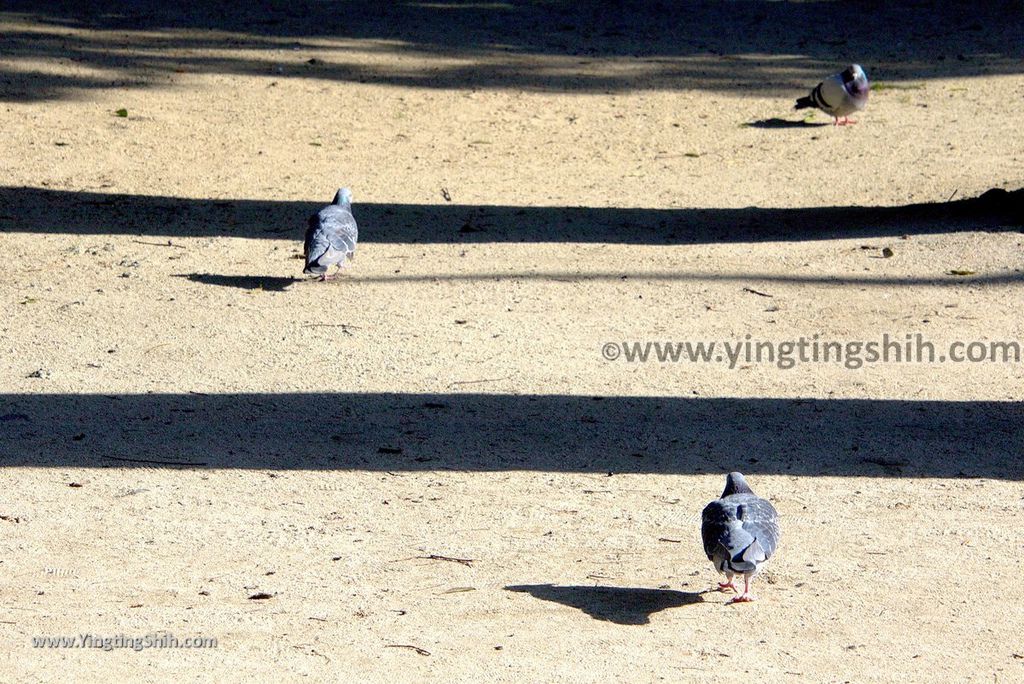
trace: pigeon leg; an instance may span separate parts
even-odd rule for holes
[[[740,595],[735,597],[726,604],[730,605],[735,603],[752,602],[756,599],[750,591],[750,585],[752,580],[751,576],[744,574],[744,592]]]
[[[342,274],[344,268],[344,264],[339,263],[335,272],[330,274],[325,273],[321,276],[320,281],[321,282],[338,279]]]
[[[843,117],[841,124],[837,118],[837,124],[835,125],[850,125],[855,124],[858,122],[856,120],[852,120],[847,117]]]
[[[734,575],[730,573],[726,573],[727,578],[728,582],[718,584],[718,590],[723,592],[727,589],[731,589],[734,593],[738,591],[733,581]]]

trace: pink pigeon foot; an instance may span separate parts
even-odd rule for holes
[[[750,585],[753,578],[749,575],[744,575],[744,590],[742,594],[731,599],[726,605],[730,605],[737,603],[753,602],[756,599],[750,591]]]

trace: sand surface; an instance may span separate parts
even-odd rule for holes
[[[0,678],[6,681],[477,681],[1022,681],[1024,674],[1022,363],[827,363],[606,361],[603,345],[639,342],[862,342],[920,334],[944,355],[954,342],[1023,341],[1021,193],[980,195],[1024,187],[1020,3],[933,3],[613,3],[376,3],[289,3],[232,10],[121,2],[101,14],[78,2],[0,4],[0,466]],[[781,511],[783,544],[755,585],[758,602],[728,607],[699,543],[699,512],[737,469]],[[303,279],[301,253],[306,217],[345,184],[353,189],[361,239],[355,263],[333,283]],[[792,100],[853,59],[881,86],[853,127],[791,111]],[[217,648],[33,649],[33,636],[143,637],[155,633],[216,638]]]

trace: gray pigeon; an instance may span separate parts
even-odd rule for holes
[[[742,574],[744,578],[744,593],[733,598],[729,603],[754,601],[750,585],[760,566],[772,556],[777,546],[780,533],[777,512],[770,502],[755,495],[740,472],[731,472],[726,479],[726,485],[721,497],[707,505],[702,512],[702,537],[705,553],[718,572],[726,575],[727,582],[718,584],[720,590],[737,590],[733,582],[734,575]]]
[[[322,281],[328,279],[327,271],[330,265],[337,265],[339,272],[344,266],[347,259],[353,259],[358,235],[357,224],[351,212],[352,195],[349,188],[338,189],[332,204],[326,206],[308,219],[308,228],[305,234],[304,249],[306,265],[303,272],[309,274],[320,275]]]
[[[849,115],[866,107],[869,94],[869,84],[865,73],[860,65],[852,64],[843,71],[828,78],[817,85],[808,96],[799,98],[796,102],[795,109],[815,107],[834,117],[834,125],[857,123],[848,118]]]

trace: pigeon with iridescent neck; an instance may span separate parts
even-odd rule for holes
[[[328,205],[309,218],[304,244],[305,263],[304,274],[320,275],[320,281],[329,279],[327,272],[330,265],[337,265],[340,272],[348,259],[353,259],[358,236],[357,225],[351,211],[352,192],[347,188],[338,189],[332,204]]]
[[[742,575],[744,579],[744,590],[742,594],[733,598],[729,603],[749,602],[755,600],[749,586],[762,565],[772,556],[777,546],[780,534],[777,512],[770,502],[755,495],[740,472],[731,472],[726,479],[726,485],[721,497],[707,505],[702,512],[702,540],[705,553],[718,572],[726,576],[727,582],[719,584],[719,590],[737,590],[733,580],[735,576]]]
[[[799,98],[796,102],[795,109],[815,107],[834,117],[834,125],[852,124],[857,122],[848,118],[850,114],[863,110],[866,106],[869,94],[869,84],[865,73],[860,65],[852,64],[843,71],[828,78],[817,85],[808,96]]]

